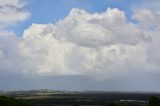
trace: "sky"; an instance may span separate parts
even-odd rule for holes
[[[0,90],[20,90],[43,89],[84,91],[88,90],[97,91],[155,91],[160,92],[160,35],[160,0],[4,0],[0,0]]]

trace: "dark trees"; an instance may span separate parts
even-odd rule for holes
[[[154,96],[153,96],[149,98],[149,101],[148,106],[160,106],[160,99]]]

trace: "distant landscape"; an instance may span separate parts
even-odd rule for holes
[[[0,94],[0,106],[94,106],[92,105],[97,106],[159,106],[160,104],[160,99],[159,101],[160,95],[160,93],[152,92],[114,92],[94,91],[63,91],[53,90],[41,89],[43,90],[39,90],[19,91],[4,91],[6,92],[1,91]]]

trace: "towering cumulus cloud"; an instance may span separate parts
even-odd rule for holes
[[[27,76],[31,75],[42,76],[80,75],[85,76],[89,76],[98,79],[106,79],[118,77],[123,77],[135,73],[159,73],[160,65],[160,35],[159,37],[160,29],[160,22],[158,17],[160,17],[159,12],[150,10],[144,9],[140,11],[135,11],[132,18],[136,21],[128,21],[126,17],[124,12],[116,8],[112,9],[108,8],[105,12],[99,13],[90,13],[84,10],[78,9],[72,9],[68,16],[54,24],[48,24],[44,25],[36,24],[32,24],[29,28],[25,30],[23,36],[19,38],[12,35],[8,36],[2,35],[0,37],[0,69],[1,73],[6,74],[21,74]],[[18,4],[15,3],[15,6],[0,4],[8,7],[7,8],[6,12],[11,11],[10,9],[22,15],[27,14],[23,11],[19,9]],[[21,21],[25,15],[20,18],[15,20]],[[4,11],[2,5],[1,7],[1,11]],[[11,21],[15,19],[13,19],[7,19]]]

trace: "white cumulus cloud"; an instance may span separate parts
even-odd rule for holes
[[[121,11],[118,9],[112,9],[108,8],[105,12],[99,13],[88,13],[87,11],[79,9],[73,9],[66,17],[55,24],[32,24],[29,28],[25,30],[23,36],[19,38],[11,34],[7,36],[5,34],[1,34],[0,47],[0,70],[4,73],[13,73],[25,75],[55,76],[56,75],[79,75],[90,76],[99,79],[105,79],[125,76],[129,74],[140,73],[148,73],[152,72],[157,73],[160,68],[159,43],[160,45],[159,28],[160,24],[156,22],[159,20],[155,18],[158,14],[147,12],[150,10],[143,10],[139,12],[136,12],[133,16],[137,23],[133,22],[128,22],[123,11]],[[146,19],[142,17],[141,19],[142,15],[151,15],[154,19],[153,21],[151,17],[151,23],[155,22],[157,26],[153,28],[155,29],[146,28],[146,25],[141,25],[146,23]],[[151,51],[155,51],[154,53]]]

